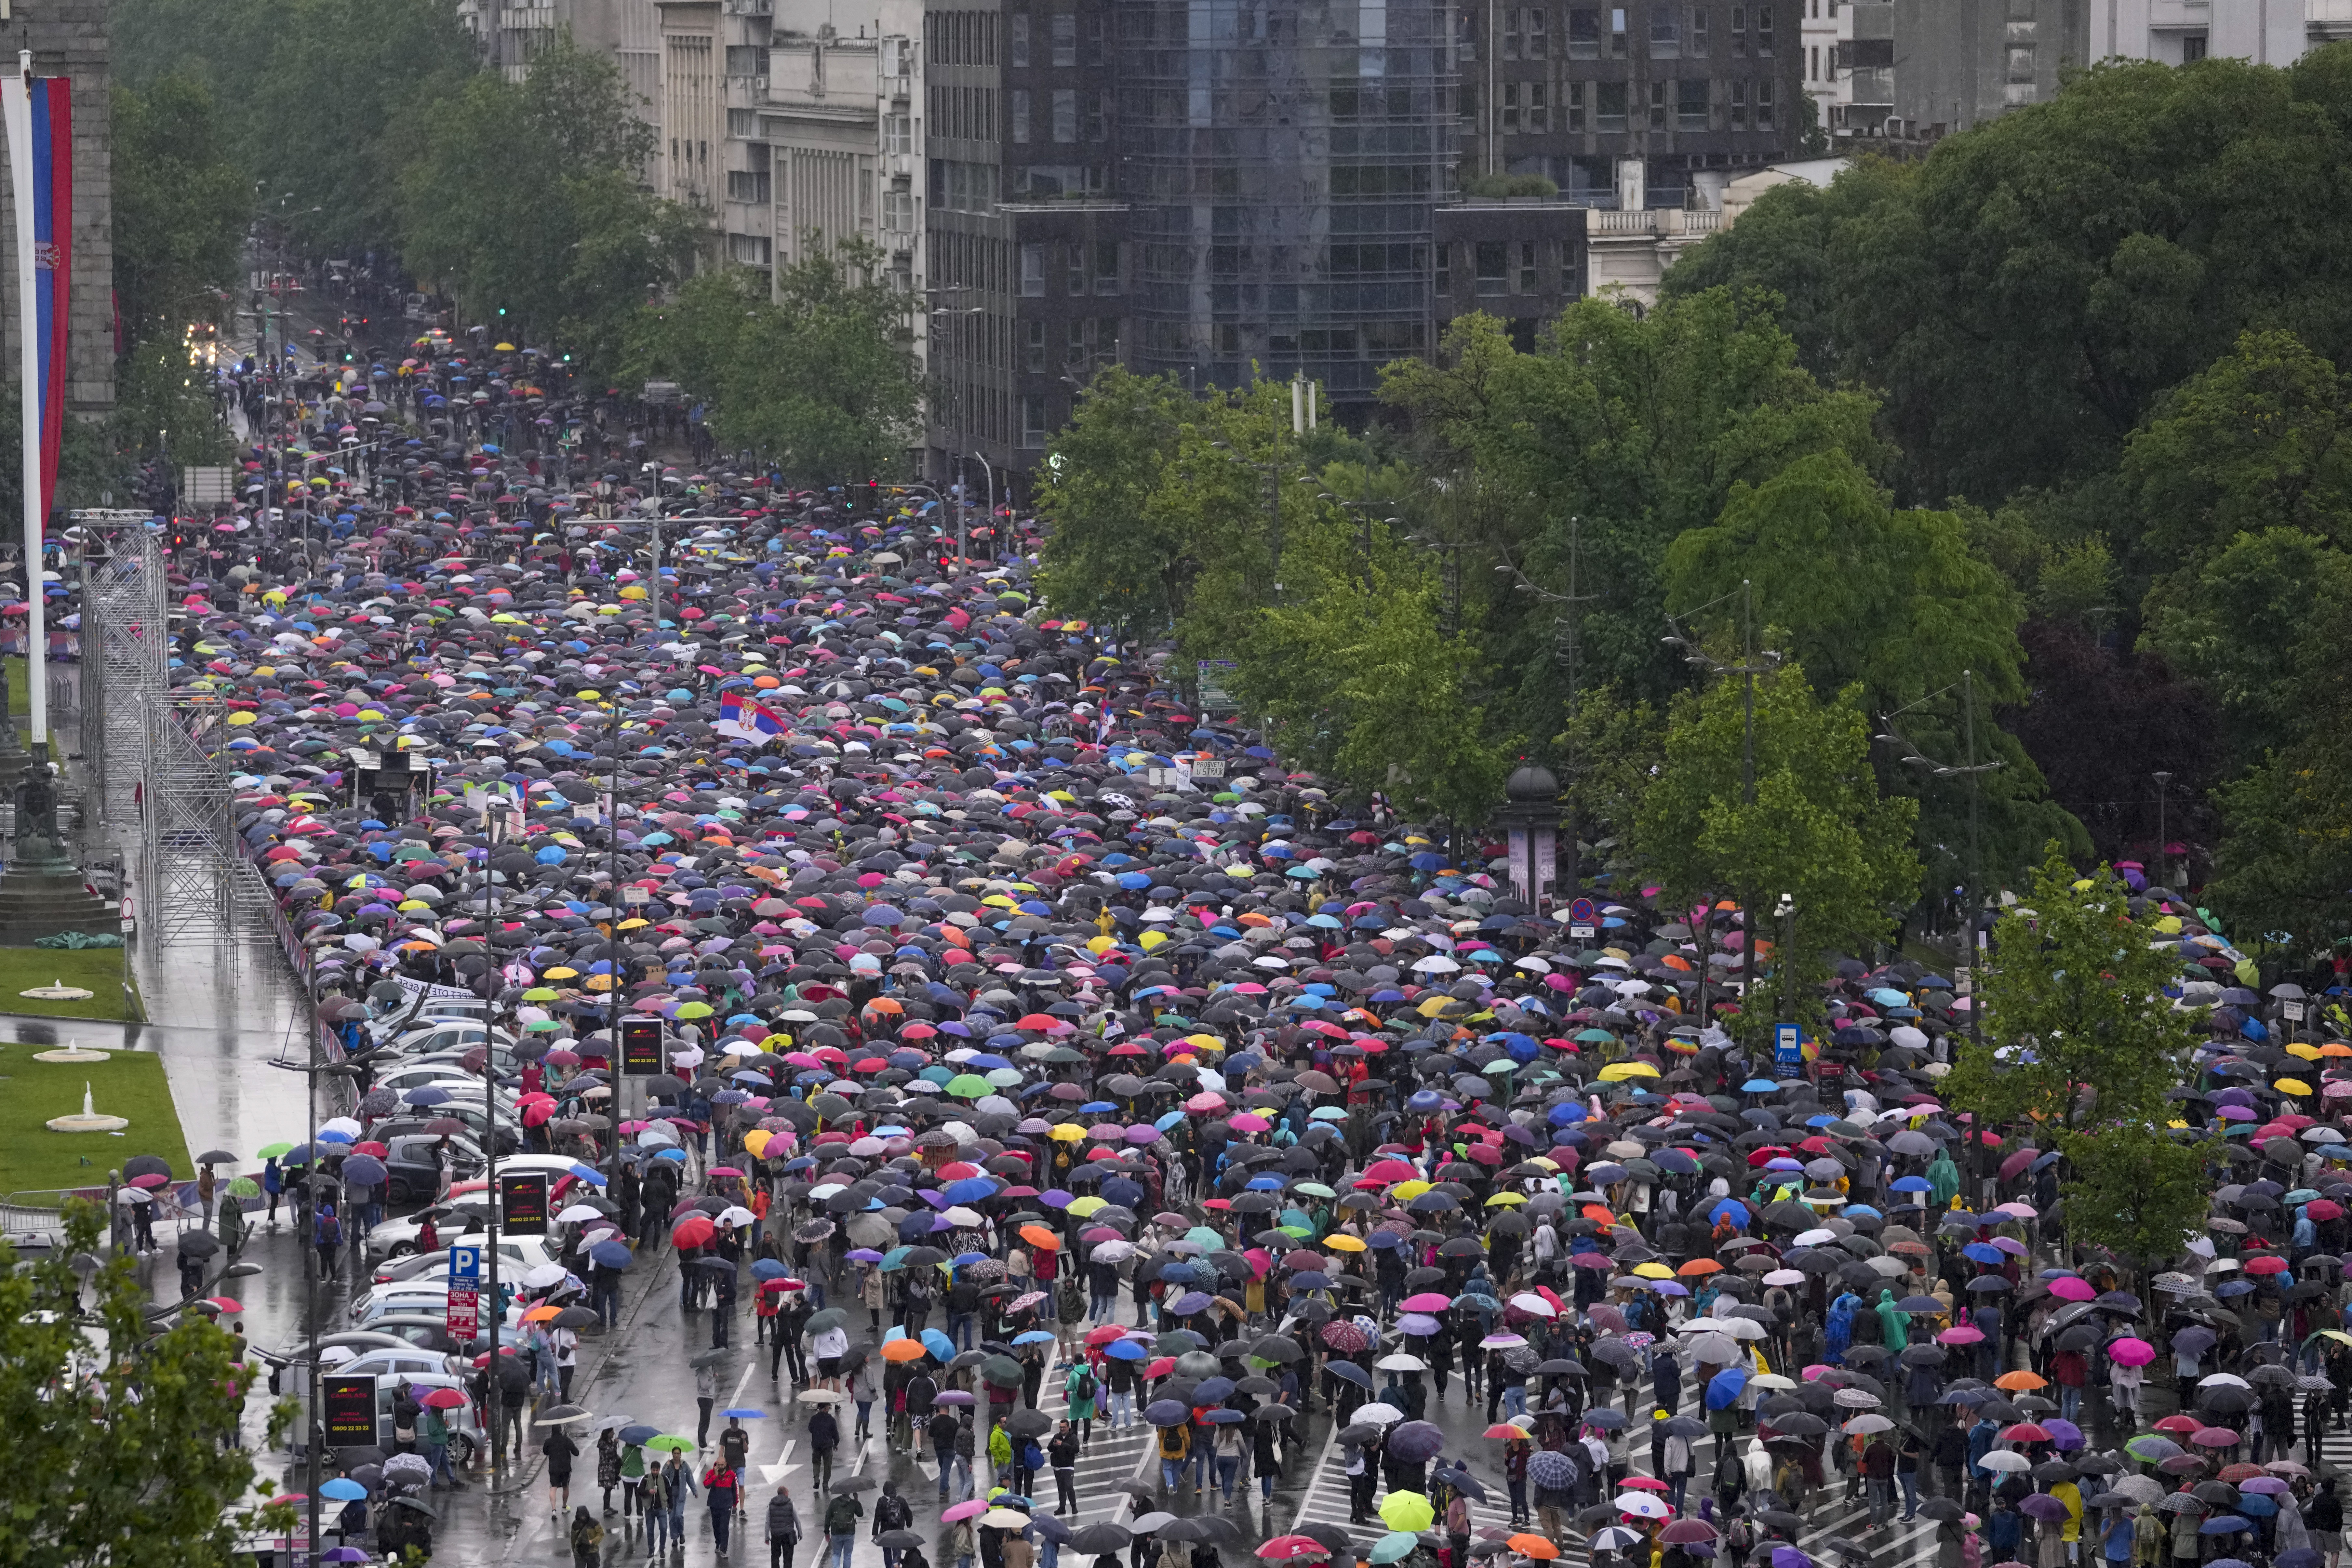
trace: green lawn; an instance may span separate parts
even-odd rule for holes
[[[27,662],[21,654],[0,655],[0,665],[5,665],[10,698],[10,711],[16,715],[28,715],[30,710],[27,677]]]
[[[139,1051],[112,1051],[103,1063],[58,1064],[34,1061],[35,1053],[49,1047],[25,1043],[0,1043],[0,1194],[104,1184],[108,1171],[135,1154],[154,1154],[165,1158],[175,1179],[189,1179],[194,1175],[159,1055]],[[84,1082],[89,1083],[97,1112],[127,1117],[131,1124],[121,1134],[61,1134],[45,1126],[47,1118],[80,1112]]]
[[[123,1019],[121,986],[124,955],[121,947],[75,950],[0,946],[0,1012],[75,1019],[118,1020]],[[47,986],[57,981],[92,991],[88,1000],[58,1000],[19,996],[24,989]],[[132,1006],[139,1008],[134,977]]]

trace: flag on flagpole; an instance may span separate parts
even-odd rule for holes
[[[40,515],[45,518],[54,506],[63,426],[72,260],[73,149],[70,78],[0,76],[0,116],[5,118],[19,234],[19,279],[31,285],[20,304],[27,375],[38,396],[27,400],[37,413]]]

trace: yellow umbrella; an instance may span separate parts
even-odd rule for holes
[[[1645,1262],[1636,1266],[1632,1271],[1635,1276],[1647,1279],[1671,1279],[1674,1271],[1664,1263]]]
[[[1604,1065],[1598,1076],[1600,1082],[1613,1082],[1637,1077],[1656,1078],[1660,1076],[1659,1069],[1654,1065],[1642,1061],[1621,1061]]]
[[[1408,1202],[1432,1189],[1432,1184],[1423,1180],[1414,1179],[1400,1183],[1391,1190],[1390,1197],[1398,1202]]]
[[[1072,1143],[1083,1140],[1087,1134],[1084,1128],[1073,1124],[1062,1124],[1051,1129],[1049,1135],[1054,1141]]]
[[[1360,1252],[1367,1249],[1367,1243],[1360,1238],[1345,1234],[1334,1234],[1324,1238],[1324,1244],[1330,1249],[1349,1252]]]
[[[2273,1088],[2281,1092],[2300,1095],[2307,1095],[2313,1092],[2310,1085],[2302,1080],[2291,1078],[2282,1078],[2273,1081]]]
[[[1066,1208],[1066,1212],[1082,1218],[1089,1217],[1108,1206],[1100,1197],[1094,1195],[1087,1195],[1073,1199]]]
[[[2302,1042],[2291,1042],[2285,1048],[2287,1052],[2303,1060],[2315,1061],[2320,1060],[2322,1053],[2317,1047]]]
[[[1486,1200],[1486,1207],[1514,1207],[1521,1205],[1527,1201],[1524,1196],[1515,1192],[1505,1192],[1496,1194]]]

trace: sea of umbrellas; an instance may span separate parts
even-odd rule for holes
[[[1736,903],[1664,907],[1654,890],[1599,878],[1589,936],[1514,895],[1494,844],[1341,801],[1187,694],[1174,665],[1038,601],[1034,525],[1003,519],[996,559],[961,559],[935,503],[875,512],[735,473],[614,475],[616,501],[550,492],[520,459],[422,444],[383,497],[298,448],[299,484],[338,525],[327,569],[303,576],[279,513],[227,512],[172,586],[190,626],[172,678],[226,705],[236,830],[316,965],[329,1026],[391,1012],[431,987],[495,1000],[530,1145],[579,1160],[555,1196],[566,1260],[526,1280],[517,1319],[585,1327],[591,1278],[673,1244],[689,1269],[741,1256],[749,1294],[877,1270],[899,1302],[908,1276],[982,1286],[986,1343],[966,1352],[933,1328],[856,1338],[857,1312],[802,1321],[949,1403],[1015,1417],[1024,1360],[1056,1338],[1041,1255],[1087,1281],[1088,1327],[1064,1354],[1139,1369],[1138,1409],[1155,1427],[1273,1423],[1291,1457],[1324,1409],[1377,1476],[1372,1562],[1715,1551],[1744,1528],[1785,1568],[1870,1550],[1806,1512],[1882,1444],[1922,1443],[1920,1514],[1958,1535],[2005,1513],[2074,1537],[2148,1509],[2209,1540],[2194,1555],[2294,1552],[2315,1467],[2284,1457],[2311,1406],[2342,1413],[2345,1044],[2282,1040],[2251,962],[2189,902],[2126,866],[2135,919],[2181,954],[2176,1004],[2210,1025],[2180,1108],[2226,1138],[2210,1232],[2154,1276],[2053,1247],[2051,1155],[1950,1112],[1937,1095],[1969,998],[1917,963],[1834,965],[1825,1027],[1789,1068],[1723,1032],[1759,963]],[[1104,1554],[1153,1540],[1247,1548],[1242,1521],[1213,1511],[1072,1529],[1001,1487],[947,1515]],[[377,1121],[436,1112],[433,1093],[378,1091],[277,1157],[368,1178]],[[668,1071],[635,1089],[613,1072],[615,1036],[629,1019],[664,1019]],[[1502,1402],[1473,1451],[1431,1419],[1454,1369]],[[1260,1556],[1353,1559],[1348,1531],[1265,1519]],[[403,751],[431,768],[412,795],[357,789],[361,761]],[[402,1455],[333,1485],[418,1490]],[[1456,1495],[1485,1506],[1464,1543],[1443,1528]],[[1947,1428],[1965,1436],[1948,1478],[1934,1446]]]

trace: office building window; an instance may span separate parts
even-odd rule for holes
[[[1596,8],[1572,7],[1567,12],[1567,57],[1589,59],[1599,57],[1601,50],[1601,12]]]
[[[1023,297],[1040,298],[1045,294],[1045,246],[1041,244],[1029,244],[1019,246],[1020,272],[1020,292]]]
[[[1025,144],[1030,141],[1032,110],[1030,90],[1024,89],[1014,89],[1009,92],[1011,128],[1010,140],[1015,144]]]
[[[1098,68],[1107,64],[1108,17],[1097,14],[1087,19],[1087,66]]]
[[[1520,8],[1508,5],[1503,9],[1502,58],[1513,61],[1521,57],[1522,37],[1520,30],[1522,16]]]
[[[1811,46],[1808,50],[1808,81],[1818,81],[1822,79],[1820,74],[1820,47]]]
[[[1541,82],[1531,82],[1524,85],[1527,97],[1525,128],[1531,132],[1543,132],[1549,130],[1548,84]]]
[[[1015,12],[1011,16],[1009,40],[1010,65],[1015,68],[1027,68],[1031,65],[1030,35],[1030,16],[1024,12]]]
[[[1507,261],[1509,246],[1506,241],[1483,241],[1475,245],[1475,291],[1480,296],[1499,296],[1507,293]]]
[[[1737,131],[1748,130],[1748,84],[1745,79],[1735,79],[1730,84],[1730,129]]]
[[[1759,57],[1772,57],[1774,51],[1774,26],[1772,6],[1759,5],[1756,9],[1756,53]]]
[[[1450,244],[1440,244],[1435,248],[1434,284],[1436,292],[1442,295],[1450,293],[1452,287],[1452,267],[1454,246]]]
[[[1077,65],[1076,18],[1074,13],[1061,12],[1053,14],[1049,18],[1052,46],[1051,63],[1057,68],[1073,68]]]
[[[1057,89],[1053,90],[1051,99],[1052,137],[1055,143],[1074,144],[1077,139],[1077,96],[1075,89]]]
[[[1528,8],[1525,16],[1526,44],[1526,58],[1541,59],[1547,57],[1548,45],[1548,10],[1541,6]]]
[[[1536,246],[1535,242],[1519,242],[1519,259],[1517,289],[1522,295],[1538,293]]]
[[[1562,242],[1559,246],[1559,290],[1564,296],[1571,298],[1579,296],[1580,290],[1576,257],[1576,248],[1572,242]]]
[[[763,235],[729,235],[730,259],[740,265],[750,267],[767,267],[772,262],[772,241]]]
[[[1065,247],[1065,262],[1069,293],[1075,297],[1084,297],[1087,291],[1087,247],[1082,244],[1073,243]]]
[[[1623,132],[1628,129],[1630,85],[1622,81],[1591,83],[1594,93],[1593,131],[1603,134]]]
[[[2209,34],[2201,32],[2182,34],[2182,64],[2193,63],[2207,58]]]
[[[1519,84],[1505,83],[1500,88],[1500,129],[1505,133],[1517,133],[1520,128]]]
[[[1087,357],[1087,330],[1091,322],[1081,319],[1072,319],[1066,322],[1066,332],[1065,363],[1072,365],[1082,364]]]
[[[1031,320],[1026,325],[1026,340],[1024,363],[1027,372],[1043,374],[1046,370],[1046,326],[1042,320]]]
[[[1755,102],[1756,128],[1762,132],[1775,130],[1775,84],[1769,78],[1756,83]]]
[[[913,195],[910,190],[894,188],[885,192],[883,197],[883,226],[887,231],[897,234],[909,234],[915,229]]]
[[[1731,54],[1736,57],[1745,57],[1747,50],[1747,34],[1746,7],[1742,5],[1734,5],[1730,9]]]
[[[765,204],[771,200],[771,174],[765,171],[730,171],[727,177],[728,197],[730,201],[752,204]]]
[[[1705,57],[1708,52],[1708,6],[1703,3],[1690,6],[1685,47],[1686,57]]]
[[[883,117],[884,150],[889,153],[910,153],[912,149],[911,116],[907,114],[887,114]]]
[[[1683,78],[1676,83],[1676,130],[1689,131],[1700,131],[1709,129],[1709,82],[1705,78]]]
[[[1620,58],[1630,57],[1626,8],[1619,7],[1610,10],[1610,53],[1612,57]]]
[[[748,140],[758,136],[757,112],[751,110],[730,109],[727,112],[729,138],[738,140]]]
[[[1580,132],[1587,130],[1585,95],[1585,84],[1572,82],[1566,85],[1564,98],[1564,130],[1570,132]]]
[[[1087,92],[1085,103],[1085,137],[1091,144],[1101,145],[1107,139],[1108,94],[1098,89]]]
[[[1668,5],[1654,5],[1651,7],[1649,49],[1651,57],[1656,59],[1676,59],[1680,57],[1682,32],[1679,6]]]
[[[1649,130],[1662,131],[1667,129],[1669,110],[1668,85],[1665,81],[1653,81],[1649,86],[1649,99],[1647,121]]]
[[[1094,246],[1094,292],[1099,296],[1115,296],[1121,292],[1119,257],[1119,247],[1118,242],[1097,242]]]
[[[1046,425],[1045,397],[1042,394],[1025,394],[1021,398],[1022,434],[1021,445],[1025,448],[1043,448],[1046,438]]]

